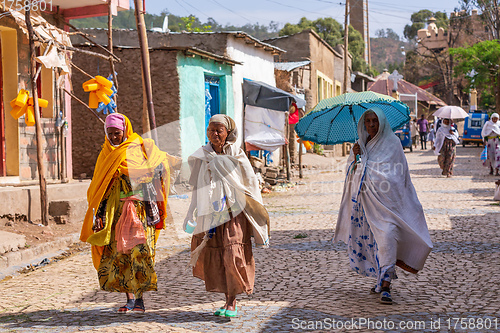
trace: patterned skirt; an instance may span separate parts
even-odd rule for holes
[[[98,271],[98,277],[101,289],[110,292],[134,293],[136,298],[141,298],[144,291],[157,291],[157,276],[154,267],[155,245],[155,228],[147,226],[145,222],[146,218],[143,206],[138,204],[137,211],[138,215],[145,227],[146,243],[135,245],[129,254],[122,253],[117,251],[117,243],[115,239],[115,234],[116,224],[121,214],[115,214],[113,229],[111,235],[111,242],[104,247],[102,256]],[[122,211],[123,202],[120,202],[118,212]]]
[[[484,166],[489,167],[496,169],[500,168],[500,141],[498,137],[494,138],[488,139],[487,144],[487,158],[483,163]]]
[[[442,175],[453,175],[453,167],[454,161],[456,154],[456,143],[451,139],[445,138],[441,149],[439,153],[438,160],[439,167],[442,169]]]
[[[351,216],[351,223],[348,244],[348,253],[350,261],[350,265],[353,270],[359,274],[369,277],[377,278],[376,289],[379,293],[383,281],[391,281],[398,278],[395,269],[396,263],[384,267],[380,267],[380,263],[378,251],[378,246],[367,219],[362,205],[359,202],[354,204]]]

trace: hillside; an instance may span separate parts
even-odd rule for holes
[[[402,51],[408,51],[411,45],[410,43],[409,43],[391,38],[382,37],[380,38],[370,38],[371,48],[371,55],[372,67],[381,73],[384,69],[388,69],[391,73],[395,68],[400,72],[402,72],[405,56]],[[404,50],[400,48],[404,46]]]

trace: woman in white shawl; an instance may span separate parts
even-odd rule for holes
[[[383,111],[377,106],[363,113],[358,123],[358,141],[353,147],[347,163],[347,174],[334,238],[334,242],[343,241],[347,244],[351,268],[357,273],[377,279],[375,287],[371,289],[371,293],[380,293],[380,302],[384,304],[392,304],[390,289],[390,282],[397,278],[395,265],[415,274],[422,269],[432,246],[423,210],[411,181],[407,162],[399,138],[393,133]],[[355,161],[355,155],[360,155],[359,163]]]
[[[242,149],[236,146],[237,131],[234,120],[226,115],[219,114],[212,117],[207,128],[208,144],[202,147],[189,157],[188,162],[191,169],[190,183],[193,187],[191,204],[185,220],[184,229],[189,220],[195,219],[197,223],[191,245],[192,252],[191,263],[193,267],[193,275],[205,281],[206,291],[225,293],[226,301],[224,306],[216,310],[215,315],[231,317],[237,316],[236,295],[244,292],[249,295],[253,292],[255,273],[255,264],[252,252],[251,235],[257,245],[268,246],[268,214],[263,205],[257,179],[248,159]]]
[[[450,178],[453,174],[453,169],[454,161],[456,154],[456,146],[459,142],[459,136],[458,132],[454,127],[452,123],[451,119],[443,119],[441,125],[437,131],[436,134],[435,144],[433,148],[435,155],[438,155],[438,164],[442,170],[442,174]]]
[[[496,170],[496,176],[499,176],[500,160],[500,132],[499,113],[493,113],[490,118],[483,127],[481,135],[487,148],[487,158],[484,162],[483,165],[490,168],[490,175],[493,175],[494,170]]]

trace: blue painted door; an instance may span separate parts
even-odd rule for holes
[[[208,126],[209,121],[212,116],[220,113],[220,93],[219,88],[220,84],[220,80],[218,77],[210,76],[205,76],[205,133]],[[208,143],[208,139],[206,136],[206,143]]]

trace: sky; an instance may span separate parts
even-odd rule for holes
[[[322,17],[331,17],[343,24],[344,20],[345,0],[146,0],[146,12],[154,14],[158,14],[165,9],[178,16],[187,16],[191,14],[195,15],[204,23],[208,17],[214,18],[220,25],[231,24],[241,26],[248,23],[267,25],[272,21],[279,23],[280,28],[287,22],[297,24],[301,17],[313,20]],[[375,37],[375,32],[380,29],[392,28],[402,38],[405,25],[411,23],[411,14],[422,9],[428,9],[434,12],[439,11],[450,13],[459,5],[459,0],[422,0],[416,1],[394,0],[386,0],[374,1],[368,0],[370,36]]]

